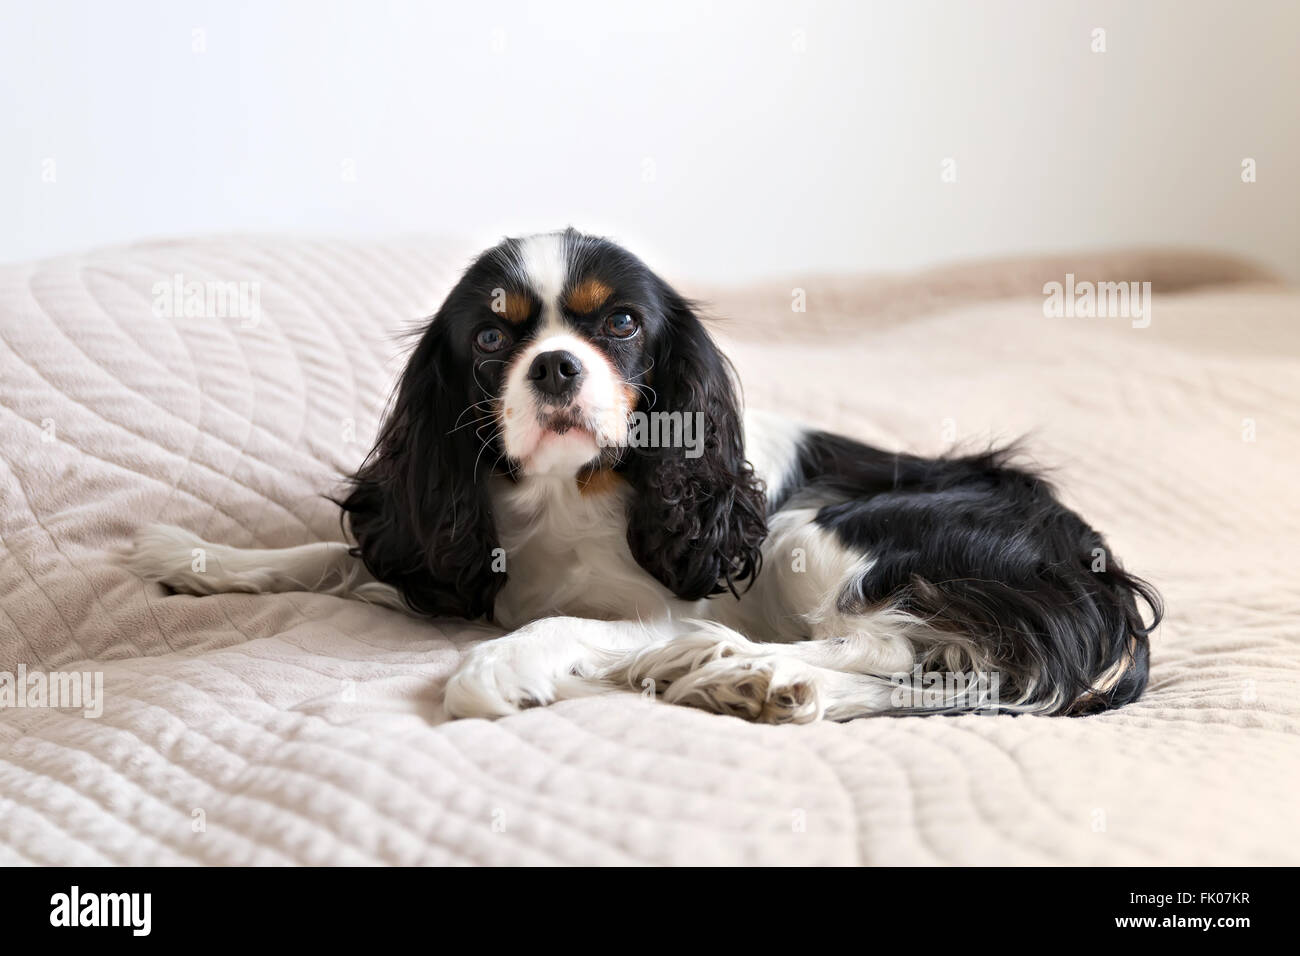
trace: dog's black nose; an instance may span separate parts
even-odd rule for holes
[[[536,390],[543,395],[558,399],[570,396],[576,391],[583,374],[583,367],[579,359],[569,351],[557,350],[538,354],[529,366],[528,379]]]

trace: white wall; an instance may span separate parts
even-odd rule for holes
[[[1153,243],[1190,243],[1242,252],[1300,278],[1299,4],[1288,0],[1185,2],[654,2],[456,3],[0,0],[0,261],[149,236],[254,229],[358,236],[423,231],[491,241],[500,235],[569,224],[614,234],[673,275],[723,280],[812,269],[907,267],[968,256]],[[1242,184],[1239,164],[1256,158],[1259,182]],[[1094,27],[1106,29],[1106,53],[1089,50]],[[941,161],[955,158],[957,182],[941,183]],[[207,50],[194,52],[194,30],[202,30]]]

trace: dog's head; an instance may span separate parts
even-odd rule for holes
[[[628,543],[639,564],[680,598],[693,599],[735,588],[757,572],[765,519],[762,489],[745,459],[741,415],[730,367],[688,303],[633,255],[608,240],[569,231],[504,241],[476,259],[427,326],[407,365],[379,438],[343,503],[359,553],[374,576],[399,588],[414,607],[427,613],[488,616],[507,575],[493,568],[497,539],[488,480],[570,480],[599,488],[613,474],[633,485],[626,514]]]

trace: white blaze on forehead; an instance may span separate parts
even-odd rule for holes
[[[520,242],[519,253],[520,278],[536,293],[542,303],[541,324],[542,334],[559,331],[563,326],[558,305],[568,274],[568,254],[566,237],[562,232],[527,237]]]

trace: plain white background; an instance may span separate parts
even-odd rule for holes
[[[17,260],[139,238],[252,230],[359,237],[425,232],[490,242],[501,235],[571,225],[615,235],[672,276],[727,280],[819,270],[904,268],[979,256],[1124,246],[1184,244],[1235,251],[1300,279],[1299,3],[1286,0],[1203,2],[652,2],[201,2],[1,0],[0,64],[0,260]],[[1240,181],[1244,158],[1257,161],[1257,183]],[[1105,53],[1092,52],[1095,28],[1105,29]],[[957,181],[942,181],[947,159]]]

